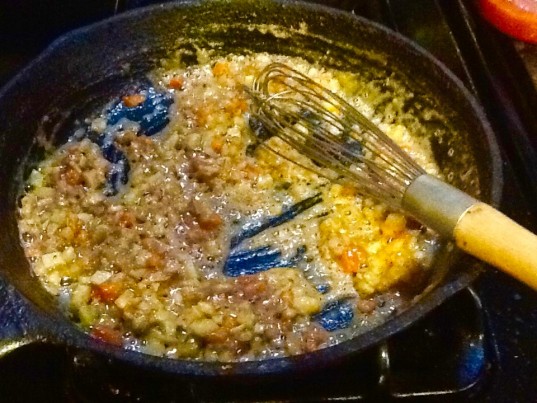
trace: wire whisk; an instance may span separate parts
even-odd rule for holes
[[[317,164],[328,170],[320,173],[332,179],[342,179],[351,180],[359,184],[359,192],[385,201],[395,207],[399,207],[405,190],[414,179],[426,172],[418,165],[383,132],[361,113],[341,97],[315,82],[303,74],[281,63],[273,63],[263,70],[254,82],[252,95],[254,107],[253,113],[266,129],[308,157]]]
[[[361,193],[374,197],[408,213],[443,236],[454,240],[461,249],[501,269],[537,290],[537,237],[498,211],[424,171],[418,164],[372,122],[342,98],[303,74],[282,63],[274,63],[267,66],[255,80],[250,94],[252,99],[251,118],[257,120],[270,135],[277,136],[322,168],[316,171],[332,180],[344,180],[353,182]]]

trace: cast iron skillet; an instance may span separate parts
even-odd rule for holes
[[[399,95],[404,101],[404,109],[418,116],[427,133],[434,133],[433,150],[445,172],[453,172],[449,181],[491,204],[498,204],[502,184],[499,152],[483,113],[472,97],[446,68],[408,40],[382,27],[350,14],[319,6],[291,1],[245,0],[241,1],[187,1],[137,10],[73,32],[59,39],[0,91],[0,229],[0,270],[6,284],[0,290],[1,352],[5,353],[21,345],[31,342],[59,343],[78,349],[90,350],[135,365],[172,374],[213,376],[230,375],[271,375],[311,369],[345,359],[406,327],[470,283],[478,274],[480,266],[469,258],[459,256],[450,244],[446,246],[438,259],[430,285],[411,306],[382,325],[339,345],[301,356],[255,362],[226,364],[164,359],[121,349],[92,339],[76,328],[57,310],[54,302],[31,274],[19,242],[16,219],[17,195],[28,166],[42,154],[41,140],[60,143],[77,117],[83,117],[97,105],[102,105],[131,83],[139,80],[164,57],[175,51],[182,53],[184,60],[195,62],[196,47],[212,48],[215,53],[265,51],[301,56],[324,65],[358,72],[388,92],[397,90],[391,84],[398,81]],[[437,116],[420,113],[425,104],[434,107],[442,114]],[[450,148],[456,151],[448,156]]]

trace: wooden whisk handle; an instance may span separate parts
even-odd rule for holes
[[[460,218],[455,227],[454,236],[457,245],[466,252],[500,269],[537,290],[537,236],[532,233],[492,207],[484,203],[478,202],[469,208]]]
[[[402,201],[403,208],[427,226],[438,231],[441,235],[455,240],[460,249],[494,266],[516,278],[537,290],[537,236],[521,226],[494,208],[473,198],[465,193],[442,181],[429,175],[421,175],[407,189]]]

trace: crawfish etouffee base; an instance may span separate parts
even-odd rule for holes
[[[437,244],[435,236],[416,222],[382,204],[360,196],[354,188],[331,183],[316,174],[260,146],[249,119],[249,99],[246,90],[266,64],[283,61],[339,94],[372,119],[431,174],[439,175],[427,140],[411,137],[408,128],[396,122],[386,123],[357,91],[356,78],[351,73],[328,70],[296,58],[266,54],[236,55],[211,59],[200,50],[200,64],[187,66],[168,62],[150,75],[151,89],[133,89],[86,120],[65,144],[49,153],[30,174],[20,200],[19,223],[22,243],[33,271],[67,314],[93,337],[134,350],[165,357],[215,361],[245,361],[300,354],[338,343],[381,323],[403,304],[403,292],[427,276]],[[267,138],[265,143],[307,166],[311,162],[275,138]],[[287,220],[273,220],[289,212],[298,202],[317,200]],[[156,102],[155,94],[167,100],[166,108]],[[156,124],[150,120],[159,114],[161,120]]]

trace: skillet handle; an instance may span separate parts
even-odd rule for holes
[[[457,244],[461,249],[498,268],[537,290],[537,236],[492,207],[484,203],[478,202],[469,208],[461,217],[454,230],[454,236]]]
[[[32,331],[32,326],[30,326],[31,318],[30,308],[19,293],[0,276],[0,359],[16,349],[39,340],[39,336]]]

